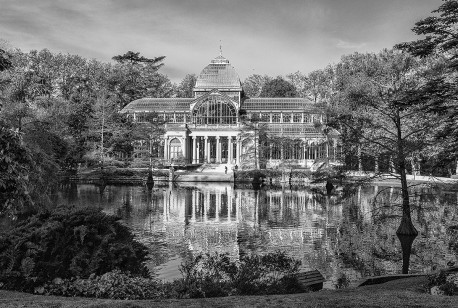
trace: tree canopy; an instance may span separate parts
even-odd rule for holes
[[[296,89],[293,84],[290,83],[281,77],[278,77],[274,79],[266,82],[263,86],[259,96],[262,97],[272,97],[270,98],[277,97],[296,97],[297,93]]]
[[[436,139],[443,139],[441,155],[443,160],[457,160],[457,166],[456,170],[458,171],[458,105],[456,99],[457,95],[458,67],[458,1],[454,0],[444,0],[442,5],[437,9],[432,12],[436,15],[425,18],[417,22],[412,30],[415,34],[425,36],[424,38],[415,41],[398,44],[396,48],[407,51],[416,56],[425,57],[439,57],[444,59],[445,64],[448,69],[444,71],[442,79],[442,87],[448,89],[448,96],[433,106],[428,106],[428,112],[433,113],[439,113],[443,115],[442,120],[437,130]]]

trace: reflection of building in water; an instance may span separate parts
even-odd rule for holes
[[[175,277],[180,277],[178,267],[183,257],[191,251],[211,251],[228,252],[235,257],[248,252],[262,253],[281,249],[302,260],[306,267],[320,270],[327,279],[325,287],[332,287],[342,275],[354,282],[366,275],[399,272],[403,262],[394,260],[390,256],[400,256],[400,246],[395,233],[399,220],[392,215],[400,212],[396,206],[382,207],[387,204],[400,203],[399,189],[387,187],[364,187],[350,197],[343,198],[336,196],[329,197],[303,189],[298,191],[288,189],[261,191],[234,189],[229,185],[206,184],[191,187],[159,188],[148,190],[144,187],[108,186],[101,193],[98,187],[91,185],[80,185],[63,190],[59,194],[59,204],[66,203],[76,207],[89,205],[103,208],[106,213],[118,214],[137,235],[139,240],[150,247],[151,269],[160,264],[177,272]],[[423,272],[446,266],[447,262],[457,260],[456,252],[449,247],[450,235],[446,226],[456,225],[458,195],[454,192],[445,195],[429,189],[422,191],[418,188],[414,192],[412,218],[421,235],[414,242],[415,255],[411,256],[411,268],[413,272]],[[371,201],[378,192],[376,205]]]
[[[238,258],[239,254],[252,252],[264,253],[282,250],[294,257],[303,261],[305,267],[315,266],[324,262],[315,259],[320,259],[320,251],[331,249],[331,243],[336,234],[335,228],[342,212],[340,207],[333,204],[333,200],[326,197],[319,201],[312,192],[305,190],[296,191],[286,190],[253,191],[233,189],[230,185],[213,185],[200,187],[175,189],[165,188],[156,192],[153,201],[158,203],[159,212],[153,213],[154,223],[147,222],[145,228],[156,234],[160,233],[167,244],[178,249],[185,246],[188,250],[196,252],[212,252],[227,253],[234,258]]]
[[[190,251],[203,252],[213,252],[228,253],[232,256],[238,256],[237,233],[237,223],[240,214],[239,211],[240,207],[239,202],[235,200],[232,188],[228,186],[211,185],[213,186],[200,189],[176,189],[166,188],[159,192],[159,198],[154,199],[162,208],[161,219],[155,219],[155,223],[144,226],[152,232],[162,232],[166,238],[167,244],[176,245],[185,244]]]

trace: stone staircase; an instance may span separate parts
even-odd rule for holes
[[[204,164],[196,170],[197,172],[206,173],[220,173],[224,174],[225,172],[225,167],[227,167],[227,172],[228,174],[232,172],[232,165],[228,164]]]
[[[204,164],[198,168],[194,171],[181,174],[178,175],[176,179],[177,182],[233,182],[233,176],[232,165],[228,164]],[[225,167],[227,167],[227,175],[225,172]]]

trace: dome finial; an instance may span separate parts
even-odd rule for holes
[[[220,56],[222,56],[222,50],[221,39],[220,42]]]

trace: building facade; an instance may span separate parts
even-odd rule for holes
[[[160,146],[155,150],[150,146],[150,155],[163,160],[163,165],[169,165],[177,162],[194,165],[208,163],[244,166],[257,159],[262,160],[263,167],[272,167],[286,161],[302,167],[309,167],[319,160],[323,159],[336,160],[339,152],[338,134],[335,130],[324,134],[323,129],[326,120],[323,108],[309,100],[304,98],[248,98],[244,96],[243,88],[238,75],[227,59],[220,55],[204,68],[198,77],[193,92],[194,98],[143,98],[130,102],[121,112],[130,116],[137,122],[144,122],[148,114],[154,112],[158,118],[166,123]]]

